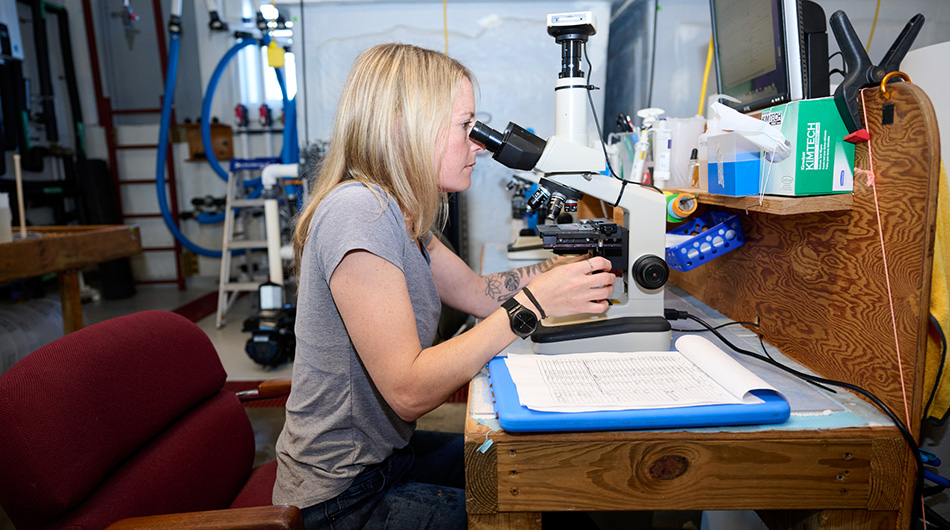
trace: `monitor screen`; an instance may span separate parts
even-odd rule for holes
[[[797,0],[710,0],[714,41],[714,52],[719,92],[740,99],[739,103],[724,102],[743,112],[757,110],[803,97],[801,56],[799,37]]]

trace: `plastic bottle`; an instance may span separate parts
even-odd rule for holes
[[[695,160],[690,158],[691,151],[697,151],[698,137],[705,130],[706,119],[701,114],[688,118],[672,118],[665,120],[672,133],[670,153],[671,157],[669,188],[680,189],[691,187],[691,168]]]
[[[668,128],[666,120],[659,120],[653,127],[653,159],[654,163],[653,178],[653,184],[662,189],[670,187],[671,165],[671,147],[672,131]]]
[[[688,186],[694,188],[698,188],[700,176],[699,171],[698,152],[698,148],[693,148],[691,152],[687,172],[688,182]]]
[[[656,144],[654,134],[654,127],[660,115],[664,113],[663,109],[655,108],[646,108],[638,111],[637,116],[642,119],[642,123],[639,138],[636,144],[633,165],[631,173],[631,180],[638,182],[644,182],[643,176],[647,154],[651,151],[650,143],[652,139],[653,147],[653,156],[655,162],[657,160],[656,153]],[[654,178],[651,184],[656,184],[655,175]],[[667,161],[667,178],[668,180],[668,159]]]
[[[645,160],[649,150],[648,131],[644,129],[641,133],[635,145],[635,149],[631,169],[629,180],[636,182],[643,182],[643,174],[645,166]]]

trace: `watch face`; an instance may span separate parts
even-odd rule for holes
[[[511,316],[511,325],[513,330],[519,335],[523,337],[531,334],[536,330],[538,322],[537,316],[530,310],[523,308]]]

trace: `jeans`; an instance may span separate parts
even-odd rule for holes
[[[364,469],[349,488],[334,498],[302,510],[305,528],[309,530],[406,529],[456,530],[466,528],[467,518],[465,509],[463,440],[461,434],[424,431],[416,431],[406,448],[397,451],[382,463]]]

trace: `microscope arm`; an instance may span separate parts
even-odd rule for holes
[[[629,230],[628,245],[628,261],[623,278],[626,284],[628,301],[624,312],[630,311],[637,315],[663,315],[663,296],[657,296],[658,290],[645,289],[637,282],[633,280],[636,276],[635,268],[640,258],[648,256],[654,256],[662,258],[665,254],[666,210],[666,199],[661,193],[632,184],[625,185],[621,180],[599,174],[561,173],[563,174],[547,174],[545,178],[553,181],[604,201],[611,205],[618,205],[623,211],[624,218],[623,225]]]

